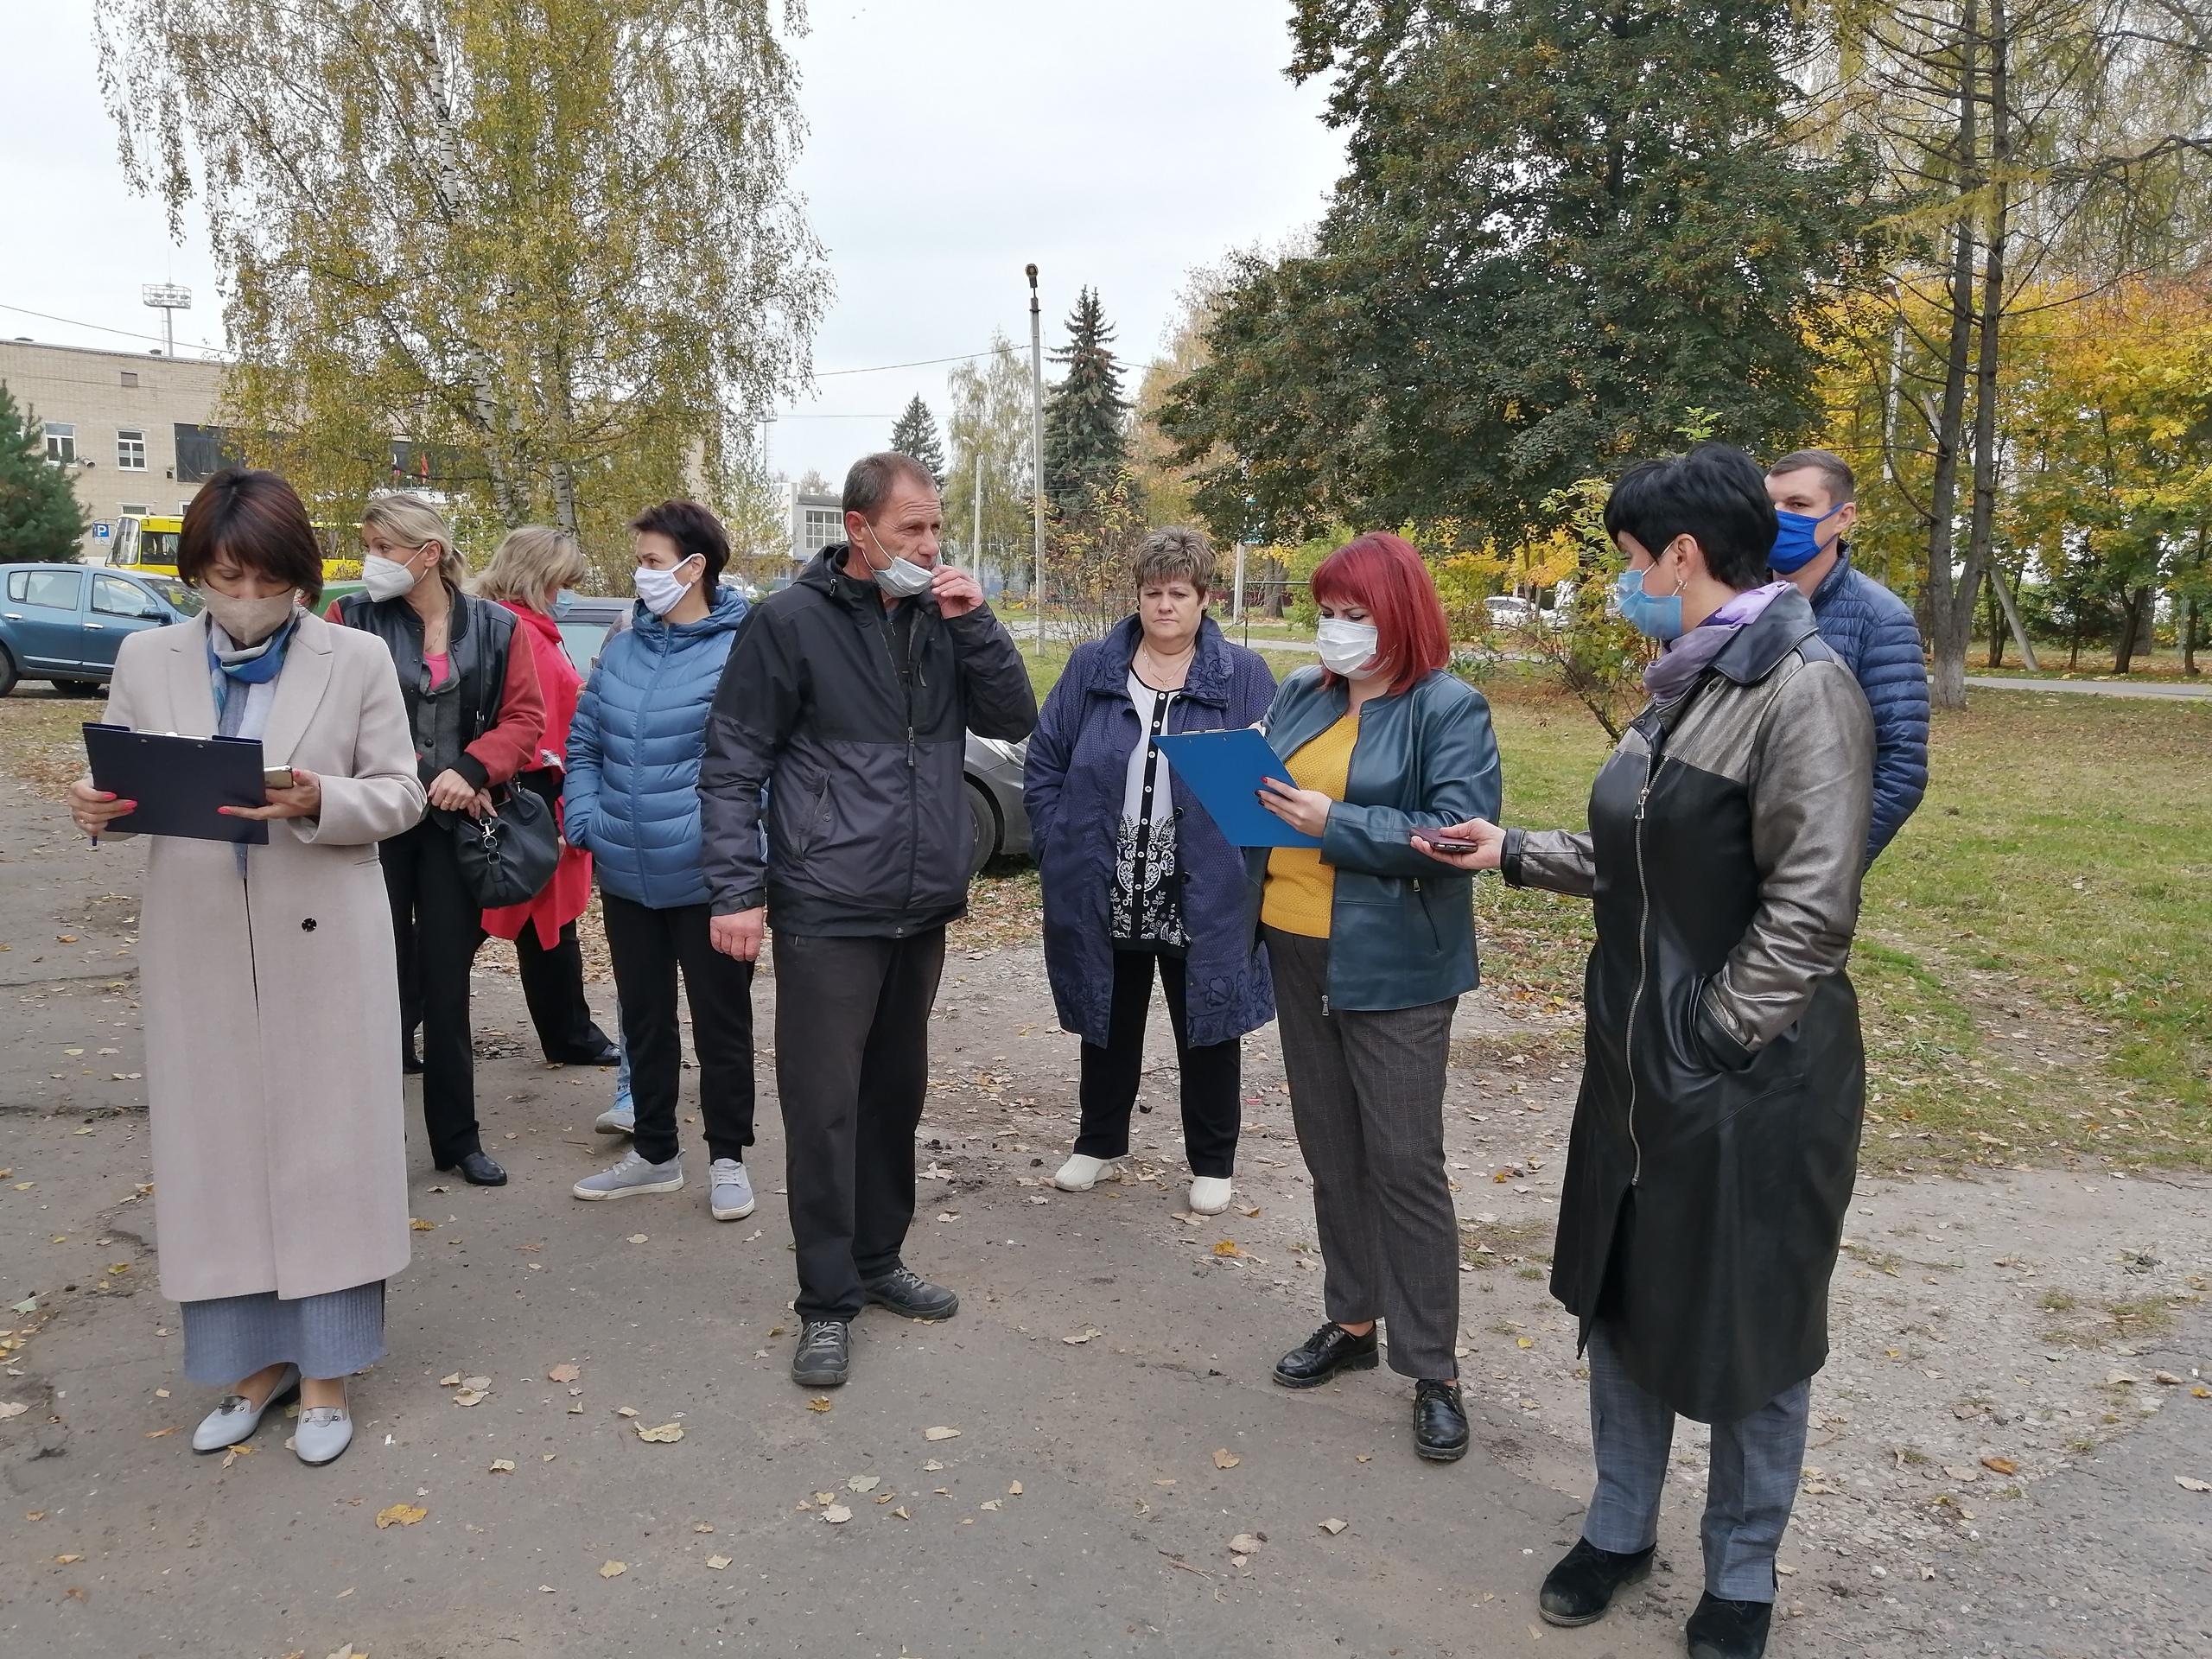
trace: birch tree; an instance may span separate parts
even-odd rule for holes
[[[504,525],[550,518],[603,548],[639,505],[660,495],[750,496],[758,481],[751,431],[760,413],[808,378],[810,340],[829,292],[821,252],[786,179],[802,130],[785,37],[804,24],[794,0],[104,0],[97,15],[105,94],[133,181],[163,198],[176,231],[196,202],[224,278],[226,327],[240,365],[228,378],[226,414],[257,461],[284,467],[326,510],[341,513],[391,476],[393,441],[408,439],[456,504]]]

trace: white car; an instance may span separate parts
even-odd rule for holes
[[[1538,619],[1538,607],[1527,599],[1516,595],[1491,595],[1484,601],[1491,625],[1499,627],[1519,627],[1529,626]]]

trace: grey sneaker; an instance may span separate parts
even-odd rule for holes
[[[659,1165],[650,1163],[632,1148],[620,1160],[603,1172],[579,1181],[571,1190],[575,1198],[590,1200],[610,1199],[646,1193],[667,1192],[679,1190],[683,1185],[680,1155]]]
[[[863,1286],[868,1300],[912,1320],[937,1321],[950,1318],[958,1311],[959,1299],[955,1292],[925,1280],[902,1263],[883,1276]]]
[[[619,1096],[611,1107],[594,1120],[594,1128],[598,1133],[611,1135],[630,1135],[634,1133],[634,1108],[631,1096],[626,1094]]]
[[[791,1378],[803,1387],[826,1388],[842,1386],[847,1381],[849,1370],[849,1325],[842,1320],[810,1320],[804,1322],[792,1363]]]
[[[742,1219],[753,1214],[756,1203],[746,1166],[736,1159],[721,1158],[714,1160],[710,1170],[710,1211],[715,1220],[726,1222]]]

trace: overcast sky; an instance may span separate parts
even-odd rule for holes
[[[815,346],[819,395],[786,408],[771,441],[777,471],[837,475],[853,457],[885,442],[892,417],[918,392],[943,416],[944,364],[855,375],[834,372],[977,352],[998,327],[1027,348],[1026,263],[1040,265],[1048,349],[1080,286],[1097,287],[1125,357],[1138,364],[1155,351],[1187,270],[1254,241],[1272,243],[1318,218],[1342,157],[1340,139],[1319,123],[1324,88],[1287,80],[1288,0],[1117,0],[1111,6],[1041,6],[1033,0],[816,0],[810,34],[798,43],[810,133],[797,181],[829,257],[837,293]],[[171,245],[160,207],[128,192],[99,93],[89,0],[9,6],[9,51],[0,58],[0,106],[10,112],[0,171],[0,334],[139,350],[159,341],[162,315],[140,305],[141,284],[170,280],[193,288],[196,310],[179,315],[179,345],[221,342],[216,278],[194,224],[185,246]]]

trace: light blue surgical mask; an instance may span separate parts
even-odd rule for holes
[[[1616,590],[1620,615],[1633,627],[1648,637],[1669,642],[1680,637],[1683,631],[1681,599],[1679,593],[1662,597],[1647,593],[1643,582],[1653,566],[1640,571],[1633,568],[1622,571],[1617,579]]]
[[[1802,568],[1822,551],[1817,537],[1820,525],[1843,509],[1840,504],[1827,513],[1815,518],[1777,509],[1778,531],[1770,556],[1769,567],[1777,574],[1787,575]]]

